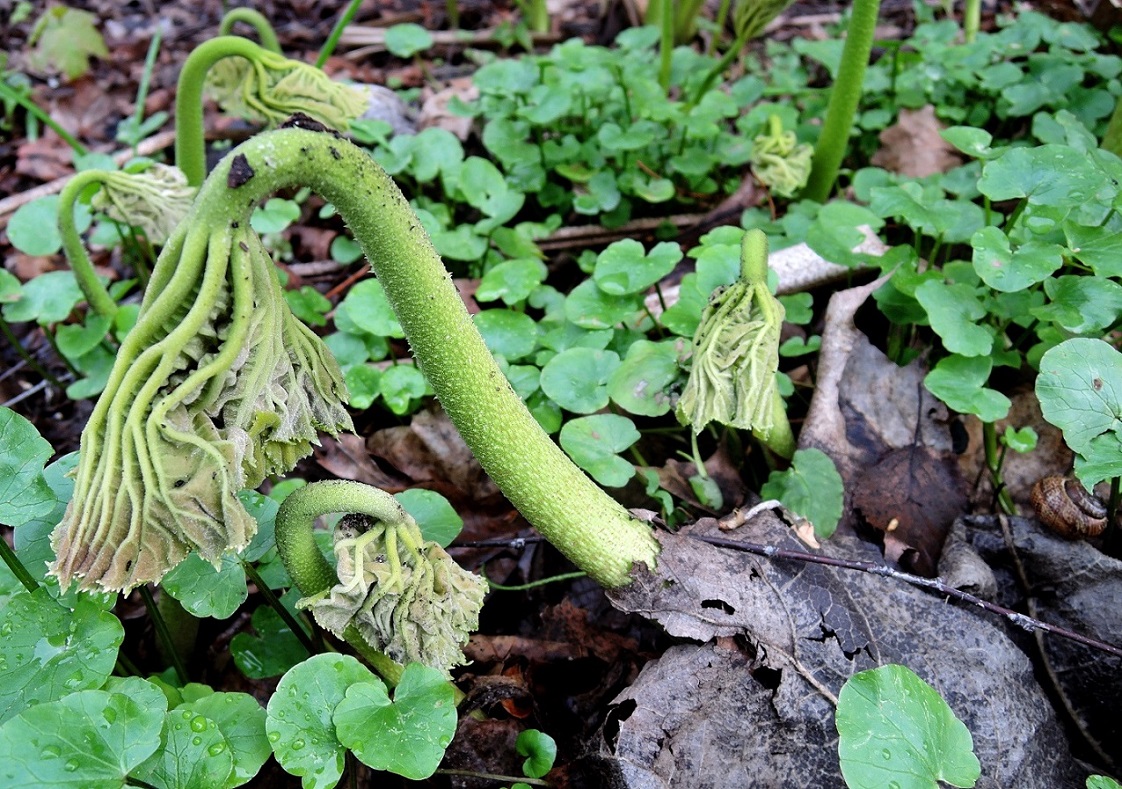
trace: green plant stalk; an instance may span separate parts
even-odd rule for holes
[[[7,102],[13,102],[21,106],[31,115],[50,128],[80,156],[88,155],[88,149],[48,114],[41,109],[29,98],[13,90],[1,80],[0,82],[0,98]]]
[[[35,359],[33,355],[29,353],[12,331],[8,322],[0,315],[0,332],[26,363],[56,389],[63,389],[62,383]]]
[[[871,51],[880,4],[880,0],[854,0],[851,17],[838,73],[830,97],[825,118],[815,150],[810,176],[801,198],[824,203],[832,192],[841,163],[848,149],[850,132],[862,93],[862,84]]]
[[[206,172],[205,137],[203,110],[203,92],[207,73],[214,64],[226,57],[239,56],[253,61],[261,48],[250,40],[235,36],[221,36],[205,42],[194,49],[185,61],[178,80],[176,96],[176,125],[175,164],[185,173],[189,185],[198,186],[203,182]]]
[[[1001,472],[1004,454],[999,450],[995,422],[983,422],[983,428],[984,450],[986,463],[994,487],[997,492],[999,505],[1005,514],[1015,514],[1015,507],[1010,494],[1004,484]]]
[[[731,4],[731,0],[720,0],[720,3],[715,21],[715,29],[706,50],[706,54],[710,56],[714,55],[716,48],[724,30]]]
[[[199,619],[191,614],[165,588],[159,590],[159,596],[155,598],[157,608],[167,628],[170,643],[166,644],[161,640],[159,644],[162,657],[174,664],[184,655],[190,656],[194,652],[199,629]]]
[[[88,170],[76,174],[66,185],[60,194],[58,209],[58,222],[64,250],[78,284],[91,308],[100,315],[114,320],[119,307],[104,285],[97,277],[76,226],[74,215],[75,205],[79,197],[90,185],[104,183],[104,171]]]
[[[12,548],[8,545],[7,540],[0,536],[0,556],[16,578],[29,592],[34,593],[40,588],[38,584],[27,570]]]
[[[230,35],[234,25],[239,22],[250,25],[256,33],[261,47],[279,55],[282,51],[274,29],[268,19],[262,13],[250,8],[233,8],[228,11],[221,20],[218,31],[219,36]]]
[[[661,35],[660,40],[660,54],[659,83],[663,91],[668,91],[670,82],[672,53],[674,44],[674,17],[672,9],[672,0],[657,0],[652,5],[659,5]]]
[[[475,327],[444,266],[412,210],[392,180],[363,150],[331,134],[291,128],[265,133],[241,145],[221,162],[200,192],[194,221],[218,228],[249,221],[251,210],[263,198],[284,187],[309,186],[337,208],[363,249],[385,291],[419,363],[447,413],[484,468],[520,512],[571,561],[605,587],[627,585],[631,566],[637,562],[654,564],[659,548],[648,526],[634,518],[578,469],[544,432],[506,380]],[[231,162],[237,159],[252,176],[234,189],[228,185]]]
[[[539,33],[544,34],[550,32],[550,19],[548,9],[545,0],[526,0],[523,10],[529,30],[533,33]]]
[[[964,5],[963,22],[964,39],[965,43],[970,44],[975,41],[980,25],[980,20],[981,0],[966,0]]]
[[[158,638],[163,646],[167,656],[171,661],[181,684],[185,685],[190,680],[167,625],[157,604],[147,586],[143,585],[137,588],[152,620]]]
[[[351,0],[347,7],[336,23],[330,35],[322,47],[314,64],[317,68],[321,68],[334,51],[341,36],[356,14],[358,9],[361,4],[361,0]]]
[[[695,107],[707,93],[715,82],[734,61],[749,39],[748,30],[738,36],[716,65],[707,73],[699,87],[687,101],[684,108],[687,113]]]
[[[144,113],[144,106],[148,95],[151,76],[162,39],[162,29],[157,26],[147,52],[135,103],[134,120],[135,127],[138,131],[137,135],[139,138],[139,131]],[[135,157],[139,139],[134,139],[133,152]]]
[[[320,651],[307,633],[290,611],[283,604],[257,571],[251,562],[242,560],[241,565],[248,578],[257,586],[258,590],[265,598],[266,602],[277,614],[306,649],[309,655],[315,655]]]

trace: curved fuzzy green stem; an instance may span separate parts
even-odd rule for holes
[[[264,133],[238,147],[219,164],[199,193],[195,220],[215,227],[247,221],[255,204],[278,189],[299,185],[311,187],[337,208],[365,252],[394,309],[420,365],[449,416],[482,465],[526,519],[575,564],[604,586],[613,587],[628,584],[630,567],[636,562],[653,564],[659,548],[648,526],[638,521],[579,470],[539,426],[505,378],[480,336],[440,259],[412,210],[392,180],[365,151],[332,134],[290,128]],[[231,178],[231,163],[239,163]]]
[[[871,50],[881,0],[855,0],[844,46],[840,65],[814,155],[811,173],[801,197],[823,203],[828,199],[833,189],[841,163],[848,148],[849,137],[857,107],[862,94],[862,84]]]
[[[225,36],[230,34],[234,25],[239,22],[245,23],[251,26],[257,34],[261,47],[270,51],[280,54],[282,51],[274,29],[268,19],[262,13],[250,8],[233,8],[226,13],[220,23],[218,32],[220,36]]]
[[[178,80],[176,98],[176,131],[175,154],[176,165],[184,172],[190,185],[197,186],[202,183],[206,174],[205,137],[203,110],[203,92],[207,72],[217,62],[227,57],[240,56],[253,61],[264,48],[247,39],[235,36],[221,36],[203,43],[192,51],[185,61]]]
[[[92,184],[99,184],[104,181],[105,172],[97,170],[88,170],[76,174],[63,189],[60,195],[58,207],[58,223],[64,251],[81,289],[91,307],[100,315],[112,319],[116,316],[118,306],[96,275],[77,228],[74,217],[75,204],[79,196]]]

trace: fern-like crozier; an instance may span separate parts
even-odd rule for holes
[[[317,428],[335,434],[352,426],[345,408],[346,391],[338,365],[320,340],[293,316],[284,299],[269,255],[247,222],[216,227],[198,218],[198,203],[161,252],[136,325],[122,344],[107,386],[83,432],[75,492],[65,516],[51,536],[57,557],[51,569],[65,588],[74,581],[83,589],[126,590],[159,579],[192,550],[215,563],[225,551],[243,548],[255,534],[257,524],[237,499],[239,489],[256,486],[269,474],[286,472],[317,443]]]

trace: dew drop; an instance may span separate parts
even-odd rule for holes
[[[70,759],[65,763],[64,767],[65,771],[70,772],[76,772],[79,766],[79,762],[74,759]]]
[[[117,718],[117,710],[111,707],[108,707],[103,710],[102,714],[104,718],[109,724],[113,724]]]
[[[195,747],[200,747],[202,744],[202,738],[197,736],[192,739],[192,745]]]
[[[41,752],[41,757],[44,759],[51,759],[59,757],[61,755],[61,751],[58,747],[51,745],[47,745]]]
[[[219,755],[225,750],[226,746],[224,743],[215,743],[208,748],[207,751],[210,756],[215,757]]]
[[[298,738],[291,743],[291,749],[295,751],[296,750],[300,750],[304,748],[306,743],[303,739]]]
[[[0,628],[0,636],[10,636],[13,631],[13,624],[9,621],[3,624]]]
[[[889,749],[885,748],[886,749],[882,749],[881,754],[882,758],[887,761],[892,759],[892,754]]]
[[[190,724],[191,729],[196,732],[204,732],[207,728],[207,720],[204,716],[196,715],[191,719]]]
[[[888,789],[901,789],[900,783],[894,780],[888,784]]]
[[[279,741],[280,737],[280,732],[268,732],[268,738],[270,742],[275,743]]]

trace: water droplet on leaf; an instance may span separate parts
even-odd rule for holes
[[[198,715],[191,719],[190,726],[193,731],[202,732],[207,729],[207,720],[204,716]]]

